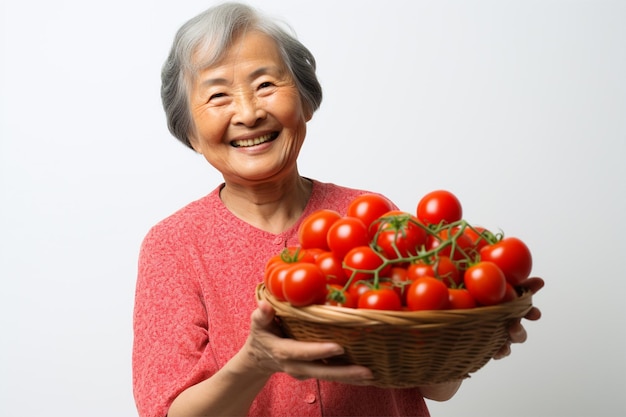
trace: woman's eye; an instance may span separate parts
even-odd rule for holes
[[[273,85],[271,82],[267,81],[268,82],[264,82],[260,84],[258,88],[260,89],[270,87]]]
[[[224,93],[214,93],[216,94],[212,94],[209,99],[210,100],[218,98],[224,97],[227,95]]]

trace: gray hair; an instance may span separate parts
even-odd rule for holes
[[[178,31],[174,39],[170,52],[161,72],[161,96],[170,132],[185,145],[192,149],[189,136],[195,127],[190,113],[188,97],[190,82],[200,70],[219,62],[235,39],[244,32],[250,30],[257,30],[269,36],[275,40],[285,64],[293,77],[306,109],[312,114],[319,108],[322,100],[322,89],[316,75],[316,63],[313,55],[296,37],[291,30],[264,16],[252,7],[237,3],[225,3],[209,9],[186,22]],[[193,59],[200,55],[203,59],[200,63]]]

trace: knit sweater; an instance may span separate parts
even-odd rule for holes
[[[344,215],[350,201],[364,191],[313,181],[312,194],[299,221],[283,233],[275,234],[255,228],[233,215],[219,199],[219,187],[206,196],[189,204],[153,227],[143,241],[139,258],[134,317],[133,386],[136,403],[140,417],[164,417],[172,402],[183,390],[210,377],[241,349],[249,333],[251,312],[256,308],[255,287],[260,282],[266,261],[286,246],[297,245],[297,231],[302,219],[320,208],[334,209]],[[428,416],[428,410],[418,389],[393,390],[349,385],[312,379],[301,381],[281,372],[273,375],[255,399],[249,411],[249,416]]]

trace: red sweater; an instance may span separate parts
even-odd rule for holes
[[[256,305],[254,290],[262,278],[265,262],[286,245],[296,245],[299,222],[284,233],[274,234],[255,228],[236,217],[220,202],[219,187],[208,195],[188,205],[153,227],[146,236],[140,251],[134,317],[133,375],[134,394],[140,417],[164,417],[176,396],[187,388],[208,378],[227,362],[243,345],[249,332],[250,316]],[[428,416],[428,410],[418,389],[392,390],[348,385],[315,380],[300,381],[282,373],[273,375],[252,404],[249,416]],[[320,208],[329,208],[345,214],[348,203],[362,191],[314,181],[312,194],[301,219]]]

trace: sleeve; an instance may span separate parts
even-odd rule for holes
[[[197,275],[197,257],[191,244],[186,244],[184,240],[169,231],[167,227],[154,227],[142,242],[139,258],[133,321],[134,336],[132,358],[133,392],[140,417],[162,417],[166,415],[173,400],[185,389],[207,378],[216,372],[217,367],[211,354],[208,338],[208,319]]]

